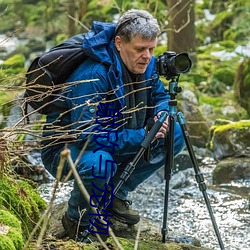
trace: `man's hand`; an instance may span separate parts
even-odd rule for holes
[[[169,131],[169,127],[168,116],[167,116],[161,127],[157,133],[155,137],[155,139],[164,138],[165,138],[166,133]],[[160,116],[162,112],[165,112],[163,111],[162,111],[158,113],[157,114],[154,118],[155,123],[156,122]]]

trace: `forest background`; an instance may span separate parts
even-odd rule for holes
[[[30,62],[38,55],[73,35],[86,32],[91,26],[93,20],[115,22],[121,13],[128,9],[134,8],[145,9],[152,13],[159,21],[162,32],[159,38],[158,46],[155,51],[155,57],[167,51],[173,51],[177,53],[188,52],[192,59],[193,65],[189,75],[181,75],[181,81],[186,81],[198,91],[200,104],[213,105],[213,113],[219,118],[225,116],[219,112],[221,107],[234,102],[238,111],[231,114],[226,117],[232,120],[247,119],[250,113],[250,105],[247,99],[250,90],[249,69],[250,7],[249,1],[245,0],[236,1],[232,0],[222,1],[200,0],[176,1],[172,0],[166,1],[155,0],[143,1],[119,1],[107,0],[103,1],[46,0],[42,1],[22,0],[0,0],[1,25],[0,32],[4,37],[0,42],[0,61],[1,65],[0,78],[1,89],[0,94],[0,105],[5,103],[17,95],[24,84],[25,80],[25,73]],[[5,120],[10,110],[11,105],[3,105],[1,109],[3,116],[1,128],[6,125]],[[18,39],[19,43],[13,50],[9,51],[5,46],[10,40]],[[6,86],[9,91],[6,92]]]

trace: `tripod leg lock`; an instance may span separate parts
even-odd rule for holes
[[[195,176],[197,182],[199,186],[200,191],[205,191],[206,189],[206,183],[205,185],[203,174],[200,172],[198,172]]]

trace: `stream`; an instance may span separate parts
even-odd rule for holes
[[[250,250],[250,201],[249,197],[250,189],[250,180],[244,180],[234,181],[228,184],[212,185],[212,171],[216,164],[212,158],[207,157],[202,160],[200,168],[203,174],[207,188],[206,190],[220,234],[226,250]],[[189,237],[198,239],[203,247],[207,247],[216,250],[220,250],[219,245],[202,193],[197,186],[193,168],[189,168],[174,173],[170,181],[170,187],[168,207],[168,218],[167,225],[169,230],[169,234],[174,234],[176,238],[182,238]],[[133,202],[132,208],[137,210],[141,216],[147,218],[161,230],[164,210],[165,181],[162,177],[162,171],[158,171],[144,183],[140,185],[136,191],[131,193],[129,197]],[[62,186],[57,193],[55,202],[59,203],[68,199],[72,186],[72,181]],[[46,201],[50,200],[54,182],[52,182],[40,185],[39,189],[42,196]]]

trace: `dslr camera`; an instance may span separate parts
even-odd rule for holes
[[[160,76],[164,76],[167,80],[173,79],[173,78],[178,76],[182,73],[187,73],[190,69],[192,65],[192,61],[187,53],[185,53],[175,54],[177,53],[172,51],[168,51],[166,52],[165,52],[156,59],[156,66],[157,72]]]

